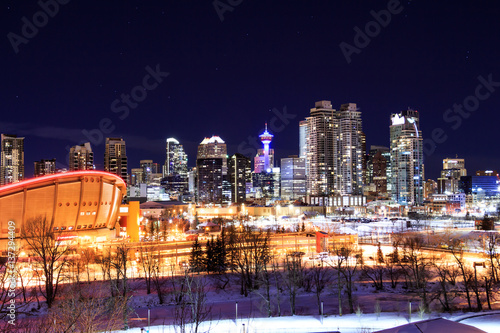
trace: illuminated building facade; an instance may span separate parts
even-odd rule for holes
[[[433,194],[437,194],[437,189],[438,187],[437,182],[431,179],[428,179],[424,184],[424,199],[426,199],[430,198]]]
[[[144,175],[144,171],[143,168],[132,168],[131,171],[130,181],[130,185],[134,186],[138,186],[139,184],[143,184]]]
[[[482,175],[480,176],[465,176],[460,178],[459,187],[461,192],[467,195],[472,195],[474,202],[491,199],[500,195],[499,187],[500,181],[497,175]]]
[[[397,114],[391,114],[390,138],[391,142],[391,195],[393,200],[403,205],[421,205],[423,202],[423,147],[422,134],[419,128],[419,115],[418,111],[409,109]]]
[[[213,136],[210,138],[206,138],[202,141],[198,147],[197,159],[209,159],[218,158],[222,159],[223,164],[222,165],[222,172],[225,176],[227,173],[227,148],[225,142],[218,136]]]
[[[247,184],[252,181],[251,166],[251,162],[249,158],[241,154],[236,153],[229,158],[228,163],[228,174],[231,186],[231,201],[235,203],[244,203],[246,200],[246,192]]]
[[[349,195],[361,195],[363,191],[364,180],[366,179],[366,140],[362,128],[361,112],[355,103],[342,104],[339,111],[332,108],[331,101],[323,100],[315,103],[315,108],[310,109],[310,116],[298,126],[300,136],[305,132],[305,148],[303,148],[304,143],[300,143],[301,154],[305,154],[306,162],[307,186],[307,194],[314,196],[327,196],[336,194]]]
[[[263,145],[263,148],[258,150],[257,154],[254,159],[254,173],[269,172],[274,166],[274,150],[270,148],[270,144],[274,136],[268,132],[267,126],[267,122],[265,125],[265,130],[259,137]]]
[[[315,196],[318,195],[329,195],[334,193],[334,176],[337,171],[335,168],[334,157],[337,156],[338,148],[337,142],[334,133],[334,128],[339,126],[334,117],[334,110],[330,101],[323,100],[315,103],[315,107],[310,110],[310,116],[307,117],[301,128],[305,128],[306,162],[307,186],[307,194]]]
[[[385,197],[389,191],[390,177],[390,148],[382,146],[372,145],[369,152],[367,162],[367,183],[373,184],[378,197]]]
[[[153,160],[140,160],[140,168],[143,170],[142,175],[142,183],[146,183],[144,184],[159,186],[162,178],[162,174],[160,166],[158,163],[154,163]]]
[[[267,199],[266,204],[270,203],[274,199],[280,197],[281,189],[280,190],[281,175],[280,168],[274,167],[269,172],[253,173],[252,176],[252,181],[254,194],[257,199],[263,198]]]
[[[0,185],[4,185],[21,181],[24,179],[24,138],[14,135],[0,134],[1,147],[0,154]]]
[[[43,159],[40,161],[35,161],[34,164],[34,176],[37,177],[53,174],[55,174],[56,170],[56,159],[46,160],[47,159]]]
[[[306,158],[307,152],[307,130],[308,122],[305,120],[303,120],[299,122],[299,157],[304,158]]]
[[[459,185],[460,177],[467,176],[467,172],[465,168],[465,163],[464,159],[460,159],[456,158],[452,159],[451,158],[447,158],[443,160],[443,169],[441,172],[441,176],[438,180],[438,194],[454,194],[459,193]]]
[[[169,193],[183,194],[188,192],[189,187],[188,182],[188,159],[187,155],[184,151],[183,145],[180,144],[179,141],[174,138],[168,138],[166,141],[166,159],[163,168],[163,175],[162,184]]]
[[[79,145],[77,145],[70,148],[69,159],[69,171],[86,170],[94,170],[94,156],[91,147],[90,142]]]
[[[334,126],[334,136],[337,140],[338,144],[337,153],[335,161],[337,164],[333,169],[338,171],[335,176],[336,182],[335,189],[342,195],[357,195],[362,194],[364,173],[365,153],[365,137],[362,128],[362,124],[361,113],[354,102],[353,103],[342,104],[340,110],[334,113],[338,127]]]
[[[306,163],[305,159],[297,156],[290,156],[287,158],[281,158],[281,195],[282,199],[289,200],[303,200],[306,194]]]
[[[454,158],[445,158],[447,159],[443,159],[443,168],[442,177],[444,171],[450,170],[455,173],[456,172],[458,172],[458,177],[467,176],[467,171],[465,167],[465,161],[464,159]]]
[[[222,187],[223,179],[223,175],[222,171],[223,167],[223,158],[202,158],[197,160],[197,165],[196,167],[198,176],[197,199],[198,202],[206,204],[212,203],[217,204],[221,204],[223,200]]]
[[[187,179],[188,167],[188,159],[187,155],[184,150],[183,145],[179,143],[179,141],[174,138],[168,138],[166,141],[166,157],[165,164],[163,167],[163,176],[165,177],[171,175],[177,175],[183,178]]]
[[[7,242],[9,221],[15,222],[16,228],[21,229],[24,222],[28,220],[43,217],[50,221],[55,231],[68,238],[76,237],[80,234],[106,237],[115,234],[109,231],[114,228],[117,221],[119,207],[123,197],[126,193],[126,186],[123,180],[115,175],[100,171],[76,171],[39,177],[0,187],[0,241]]]
[[[106,142],[104,160],[104,170],[111,173],[115,174],[122,178],[126,182],[128,182],[128,174],[127,163],[126,146],[125,141],[121,138],[106,138]]]

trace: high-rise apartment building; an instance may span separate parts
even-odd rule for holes
[[[246,200],[246,192],[247,184],[252,181],[251,166],[251,162],[249,158],[243,155],[236,153],[229,158],[228,163],[228,174],[231,187],[231,201],[235,203],[244,203]]]
[[[419,205],[423,203],[423,146],[422,133],[419,127],[419,113],[411,108],[400,113],[391,115],[390,137],[391,143],[391,195],[394,200],[403,205]]]
[[[39,161],[35,161],[34,164],[34,176],[37,177],[43,176],[56,173],[56,160],[55,158],[50,160],[43,159]]]
[[[301,128],[305,128],[306,161],[307,187],[307,195],[329,195],[334,193],[334,176],[336,172],[334,160],[338,148],[334,133],[334,128],[340,126],[335,121],[334,114],[334,110],[330,101],[323,100],[315,103],[315,107],[310,110],[310,116],[307,117]]]
[[[281,158],[281,195],[282,199],[289,200],[297,200],[304,199],[306,194],[306,176],[305,172],[306,164],[306,159],[301,157],[295,156],[290,156],[287,158]]]
[[[13,135],[1,134],[0,138],[1,140],[0,173],[0,185],[4,185],[21,181],[24,179],[24,138]]]
[[[69,171],[84,170],[94,170],[94,156],[91,147],[90,142],[79,145],[77,145],[70,148],[69,159]]]
[[[390,150],[388,147],[372,145],[368,156],[367,165],[367,183],[374,184],[375,190],[377,194],[377,197],[385,197],[389,191],[390,177]]]
[[[365,138],[362,127],[361,113],[355,103],[342,104],[340,110],[335,113],[340,127],[333,127],[339,143],[338,155],[336,160],[338,165],[335,169],[339,170],[336,177],[337,188],[341,195],[357,195],[362,194],[363,184],[364,159],[365,151],[363,151],[363,145],[365,145]]]
[[[106,142],[104,160],[104,167],[105,171],[115,174],[121,177],[126,182],[128,182],[127,159],[126,150],[126,146],[125,141],[121,138],[106,138]]]
[[[315,108],[310,109],[310,116],[306,118],[305,122],[301,122],[299,131],[301,135],[305,130],[305,150],[301,142],[299,148],[305,152],[307,181],[307,194],[312,196],[337,194],[346,195],[355,195],[362,194],[364,181],[363,173],[365,169],[365,138],[362,128],[361,112],[355,103],[342,104],[340,110],[333,109],[330,101],[323,100],[315,103]]]

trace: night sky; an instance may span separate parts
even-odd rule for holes
[[[175,137],[185,146],[191,167],[195,164],[197,146],[206,136],[219,135],[228,145],[228,153],[242,152],[250,155],[256,151],[251,139],[259,134],[266,121],[275,124],[270,129],[275,136],[272,146],[279,158],[298,153],[298,122],[307,116],[315,101],[327,99],[338,109],[342,103],[354,102],[361,110],[368,145],[389,145],[390,114],[411,107],[419,111],[423,137],[429,139],[435,129],[447,138],[434,146],[427,140],[425,158],[426,178],[437,178],[443,157],[464,157],[469,173],[484,169],[500,169],[497,140],[500,99],[500,6],[497,1],[405,1],[398,5],[395,1],[274,1],[220,0],[218,14],[213,1],[60,1],[59,8],[48,6],[53,17],[39,13],[43,8],[34,0],[2,1],[0,12],[2,72],[0,132],[25,136],[26,176],[32,177],[34,160],[57,158],[59,168],[67,164],[67,147],[89,140],[81,133],[104,126],[104,136],[123,137],[126,141],[130,168],[138,167],[140,159],[151,159],[163,165],[165,158],[165,138]],[[369,40],[359,41],[348,62],[339,44],[355,46],[356,29],[372,28]],[[104,141],[94,134],[93,145],[96,168],[103,169]],[[389,5],[394,11],[385,27],[375,24],[372,12],[386,11]],[[142,101],[126,105],[121,96],[132,92]],[[469,111],[455,113],[447,110],[466,101]],[[39,26],[36,32],[23,26],[32,24],[35,20]],[[154,77],[145,78],[150,72],[157,72]]]

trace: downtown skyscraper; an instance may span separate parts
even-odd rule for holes
[[[246,194],[247,184],[251,183],[252,179],[251,168],[251,162],[249,158],[241,154],[237,153],[228,158],[228,177],[230,182],[231,188],[231,201],[234,203],[244,203],[246,200]]]
[[[69,159],[69,171],[84,170],[94,170],[94,156],[91,147],[90,142],[87,142],[80,145],[77,145],[70,148]]]
[[[13,135],[1,134],[0,139],[1,148],[0,153],[0,185],[4,185],[21,181],[24,179],[24,138]]]
[[[397,114],[391,114],[390,139],[391,161],[391,196],[393,200],[403,205],[419,205],[423,203],[423,187],[424,183],[423,166],[423,144],[422,133],[419,127],[419,112],[410,108]]]
[[[323,195],[330,195],[334,193],[334,174],[336,173],[334,159],[335,154],[338,148],[335,141],[335,126],[339,126],[334,121],[334,110],[330,101],[323,100],[315,103],[315,107],[310,110],[310,116],[306,118],[305,123],[301,122],[299,130],[302,134],[305,132],[305,153],[306,161],[307,187],[307,194],[312,196]]]
[[[125,141],[121,138],[106,138],[105,152],[104,159],[104,170],[111,173],[115,174],[121,177],[124,181],[128,183],[128,179],[126,147]]]
[[[163,167],[163,177],[172,176],[180,176],[187,180],[188,168],[188,159],[187,155],[184,150],[183,145],[179,143],[179,141],[174,138],[168,138],[166,141],[166,156],[165,163]]]
[[[227,148],[225,143],[219,136],[213,136],[210,138],[205,138],[198,147],[197,161],[196,164],[198,185],[197,188],[197,201],[204,203],[223,203],[223,182],[224,178],[227,174]]]
[[[341,105],[340,111],[336,112],[336,117],[335,121],[339,125],[334,127],[335,134],[338,144],[337,148],[336,165],[335,169],[338,171],[335,178],[338,191],[341,195],[361,195],[363,192],[363,176],[365,159],[364,142],[365,138],[362,129],[362,124],[361,113],[354,102]]]
[[[37,177],[43,176],[56,173],[56,158],[48,160],[49,159],[43,159],[39,161],[35,161],[34,164],[34,176]]]
[[[299,131],[301,156],[305,155],[306,161],[307,187],[307,194],[312,196],[321,195],[357,195],[362,194],[363,182],[363,160],[365,152],[363,151],[364,137],[362,126],[361,113],[355,103],[342,104],[339,111],[333,109],[330,101],[323,100],[315,103],[315,108],[310,109],[310,116],[300,123]]]

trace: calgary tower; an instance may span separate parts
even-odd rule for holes
[[[271,142],[273,138],[272,134],[268,132],[267,127],[267,123],[265,123],[265,131],[260,135],[259,136],[263,144],[264,158],[264,172],[268,172],[270,168],[269,151],[269,147]]]

